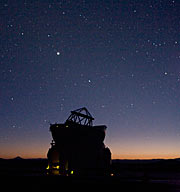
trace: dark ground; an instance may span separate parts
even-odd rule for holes
[[[70,188],[79,186],[84,189],[94,190],[95,189],[106,190],[108,189],[128,192],[128,191],[132,192],[136,191],[138,192],[142,191],[144,192],[149,191],[153,192],[157,191],[161,192],[176,192],[180,191],[180,159],[170,160],[153,160],[147,161],[139,160],[113,160],[111,170],[114,176],[98,177],[90,177],[71,176],[67,177],[61,176],[51,176],[47,175],[46,169],[47,165],[47,159],[26,159],[16,158],[14,159],[5,160],[0,158],[0,176],[1,185],[7,189],[22,189],[23,191],[30,190],[30,191],[43,190],[51,191],[59,189],[62,187]]]

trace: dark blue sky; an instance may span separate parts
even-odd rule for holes
[[[171,158],[178,157],[180,153],[180,20],[180,0],[101,0],[74,0],[55,1],[1,0],[0,5],[0,115],[0,157],[13,157],[18,155],[24,157],[45,157],[51,141],[51,136],[49,130],[49,122],[64,122],[72,110],[86,106],[95,119],[94,124],[106,124],[108,128],[105,142],[111,149],[114,158]]]

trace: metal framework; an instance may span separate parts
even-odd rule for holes
[[[94,119],[89,112],[85,107],[78,109],[74,111],[71,111],[71,115],[68,118],[66,122],[73,122],[81,125],[92,126],[93,126],[93,121]]]

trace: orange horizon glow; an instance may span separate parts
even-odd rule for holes
[[[180,158],[180,155],[154,155],[152,154],[150,155],[151,154],[147,155],[149,154],[144,155],[140,154],[142,155],[135,154],[131,155],[132,154],[127,155],[121,154],[112,154],[112,160],[116,159],[125,160],[144,160],[161,159],[175,159]],[[19,156],[20,157],[26,159],[44,158],[47,158],[46,154],[25,154],[22,153],[18,154],[13,154],[9,155],[11,154],[1,155],[0,153],[0,158],[9,159],[15,158]]]
[[[180,158],[180,151],[177,144],[179,142],[176,140],[164,138],[159,139],[154,139],[153,142],[144,140],[137,140],[135,139],[131,141],[122,141],[120,144],[119,140],[116,142],[110,143],[107,145],[111,150],[112,155],[112,159],[160,159],[173,159]]]
[[[134,141],[130,143],[127,144],[129,145],[122,144],[124,143],[117,144],[111,143],[107,143],[107,145],[111,151],[112,155],[111,156],[112,159],[131,159],[129,160],[138,159],[173,159],[180,158],[180,151],[177,145],[177,143],[172,141],[170,142],[161,141],[161,143],[156,142],[154,141],[151,145],[144,142],[144,144],[140,146],[139,142]],[[20,143],[13,144],[9,144],[9,146],[2,147],[0,151],[0,158],[11,159],[9,158],[14,158],[18,156],[25,159],[32,158],[47,158],[47,153],[50,147],[49,143],[46,142],[42,143],[38,142],[40,143],[32,143],[28,145],[20,145]],[[11,150],[8,149],[10,148]]]
[[[141,160],[145,160],[158,159],[175,159],[180,158],[180,154],[179,156],[177,155],[158,155],[160,156],[153,155],[119,155],[115,154],[113,155],[112,153],[112,159],[128,160],[139,160],[137,159]]]

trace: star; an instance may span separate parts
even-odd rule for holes
[[[56,51],[57,56],[61,55],[60,54],[59,50],[57,53]]]
[[[178,44],[178,41],[173,42],[176,44]]]
[[[77,0],[75,1],[58,1],[48,2],[38,1],[38,3],[25,1],[19,4],[6,2],[2,3],[1,28],[1,45],[2,49],[0,55],[1,61],[0,80],[1,84],[0,89],[1,104],[0,111],[0,121],[2,122],[0,138],[6,138],[10,140],[9,132],[14,124],[16,132],[21,125],[22,132],[18,132],[14,135],[18,141],[19,145],[16,150],[12,143],[2,142],[0,148],[6,149],[6,154],[18,155],[18,149],[22,146],[24,157],[39,154],[44,157],[49,141],[48,122],[64,122],[70,111],[85,106],[93,113],[96,120],[103,124],[109,124],[108,129],[117,138],[110,140],[113,154],[123,154],[119,146],[134,145],[141,150],[137,154],[143,153],[141,146],[147,133],[146,125],[155,141],[165,149],[168,155],[172,153],[164,140],[173,138],[175,144],[180,146],[180,140],[172,137],[171,130],[179,132],[179,114],[178,105],[180,93],[180,53],[179,49],[180,41],[178,28],[180,13],[177,0],[170,0],[165,3],[161,0],[153,1],[127,1],[126,5],[121,6],[121,0],[114,3],[107,1],[95,1]],[[170,134],[170,138],[166,138],[162,141],[165,132]],[[38,146],[42,142],[43,148],[37,147],[36,152],[34,146]],[[147,154],[147,146],[144,146],[144,153]],[[151,153],[161,154],[161,150],[156,151]],[[157,121],[159,126],[154,126]],[[131,133],[136,132],[136,137]],[[26,133],[27,127],[30,132]],[[33,138],[27,140],[28,136]],[[160,128],[164,131],[159,132]],[[173,146],[174,150],[178,148]]]

